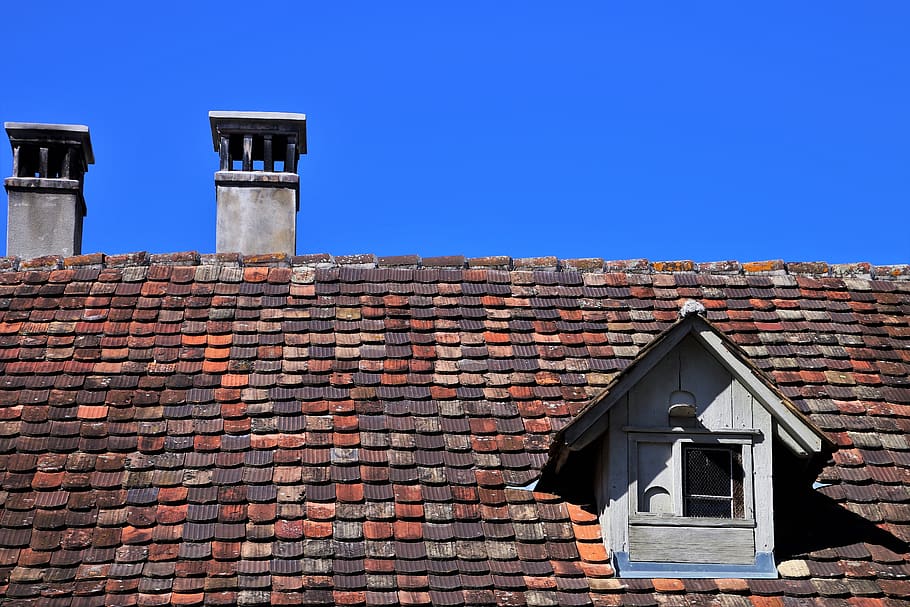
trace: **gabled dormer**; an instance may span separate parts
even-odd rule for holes
[[[777,577],[774,559],[774,444],[782,445],[803,462],[830,451],[834,447],[748,359],[746,354],[700,315],[705,309],[695,302],[685,304],[680,320],[641,352],[635,360],[565,428],[557,434],[538,487],[567,495],[589,495],[599,511],[602,533],[618,574],[623,577]]]

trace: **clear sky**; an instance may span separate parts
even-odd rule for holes
[[[298,253],[443,254],[719,260],[763,260],[910,263],[910,2],[854,2],[229,2],[212,2],[6,2],[0,9],[4,67],[0,81],[0,120],[87,124],[97,160],[86,176],[86,218],[83,252],[214,252],[215,206],[213,172],[218,168],[207,117],[209,109],[306,112],[309,154],[302,158]],[[10,148],[4,137],[0,150],[0,176],[11,172]]]

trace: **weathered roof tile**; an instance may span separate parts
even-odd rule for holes
[[[812,263],[717,263],[487,258],[229,257],[189,254],[100,256],[0,265],[0,286],[10,305],[0,306],[0,472],[7,497],[0,509],[0,569],[12,566],[8,597],[37,597],[39,579],[58,597],[96,598],[98,604],[366,604],[676,604],[693,593],[723,605],[811,599],[906,600],[908,526],[910,363],[906,268]],[[819,478],[836,484],[823,490],[838,507],[900,540],[863,537],[789,556],[779,580],[615,580],[595,517],[550,495],[509,488],[529,483],[545,461],[550,437],[675,319],[681,299],[701,299],[715,320],[842,448]]]

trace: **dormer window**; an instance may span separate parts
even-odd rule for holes
[[[740,447],[706,446],[691,444],[682,447],[683,473],[682,486],[683,510],[682,515],[686,517],[730,519],[744,519],[742,454]]]
[[[645,521],[655,517],[666,518],[672,517],[708,519],[746,519],[744,484],[748,487],[748,494],[752,494],[752,479],[751,468],[747,482],[743,467],[742,442],[699,442],[691,437],[680,438],[669,435],[647,435],[645,439],[633,438],[634,468],[638,473],[632,476],[635,486],[633,511]],[[724,441],[736,440],[728,437]]]
[[[637,359],[556,436],[550,460],[545,467],[538,488],[570,494],[586,482],[600,517],[602,534],[620,577],[775,577],[773,511],[773,443],[780,442],[805,460],[833,446],[747,359],[741,351],[698,314],[687,315],[641,352]],[[593,479],[585,479],[581,470],[596,468]]]

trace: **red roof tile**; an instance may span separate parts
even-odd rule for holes
[[[910,405],[910,275],[905,266],[872,267],[868,264],[716,263],[487,258],[345,257],[138,255],[0,262],[0,415],[0,592],[10,599],[81,604],[642,604],[788,605],[795,602],[849,599],[851,604],[899,605],[910,597],[910,509]],[[617,580],[594,514],[551,495],[511,489],[533,481],[546,459],[550,438],[674,319],[682,300],[702,300],[709,316],[841,448],[818,478],[827,483],[806,526],[814,541],[779,546],[779,558],[802,559],[809,573],[779,580]]]

